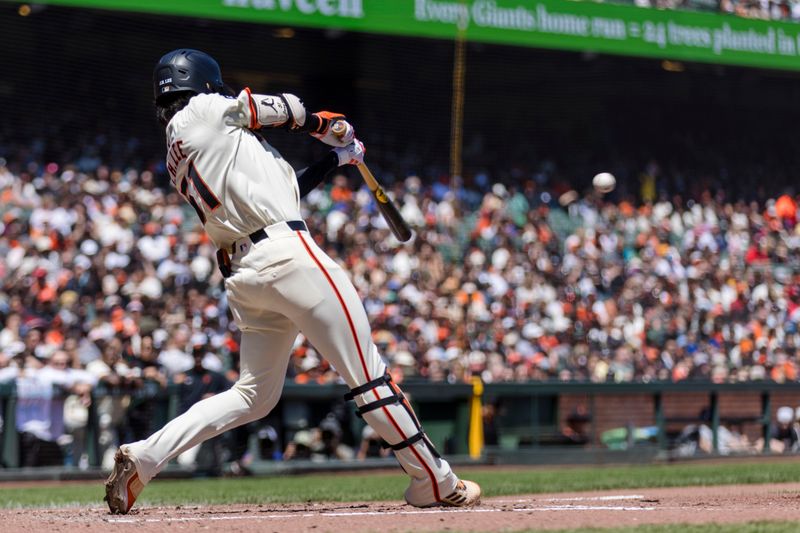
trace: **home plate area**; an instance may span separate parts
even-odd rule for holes
[[[584,527],[605,527],[665,523],[733,523],[760,520],[800,520],[800,484],[777,484],[712,487],[698,487],[539,495],[486,498],[479,506],[465,509],[417,509],[395,502],[339,503],[155,507],[145,505],[126,516],[112,516],[103,508],[20,509],[0,511],[4,531],[59,531],[126,530],[134,528],[138,531],[226,531],[323,532],[346,531],[350,533],[373,531],[504,531],[540,529],[545,530]]]

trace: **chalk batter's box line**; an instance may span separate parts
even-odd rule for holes
[[[630,500],[640,500],[645,498],[646,496],[638,494],[625,494],[621,495],[617,495],[574,497],[543,498],[538,501],[547,502],[572,502],[595,501],[607,501]],[[504,500],[492,499],[491,503],[502,504],[535,503],[536,499],[529,499],[518,499]]]
[[[656,507],[606,506],[578,505],[550,505],[552,506],[516,508],[508,510],[498,509],[464,509],[442,510],[398,511],[331,512],[294,514],[260,515],[211,516],[207,517],[176,517],[139,519],[135,518],[109,518],[104,520],[110,523],[148,523],[173,522],[243,520],[265,520],[319,517],[345,517],[368,516],[403,515],[449,514],[458,513],[484,513],[523,512],[564,511],[654,511]]]

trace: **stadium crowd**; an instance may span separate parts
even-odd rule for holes
[[[747,18],[770,20],[787,20],[796,21],[800,20],[800,2],[793,0],[629,0],[637,6],[664,9],[684,9],[711,12],[719,12]]]
[[[414,175],[397,184],[394,193],[402,198],[404,216],[417,229],[417,238],[405,246],[392,239],[365,189],[353,190],[344,174],[307,196],[306,217],[316,239],[350,271],[373,324],[375,340],[399,374],[458,382],[479,374],[486,382],[537,379],[616,381],[706,378],[717,381],[758,379],[795,380],[800,291],[795,271],[800,245],[796,200],[787,194],[765,204],[725,203],[705,192],[695,201],[656,199],[655,184],[643,179],[641,194],[654,200],[640,203],[605,201],[590,193],[582,197],[557,185],[545,190],[532,180],[511,188],[479,179],[475,189],[452,188],[446,183],[425,184]],[[172,379],[192,368],[198,350],[204,367],[236,379],[237,334],[230,320],[213,257],[215,251],[194,215],[174,191],[157,187],[151,171],[63,168],[51,163],[39,171],[14,173],[0,166],[3,205],[0,265],[2,269],[0,366],[38,365],[65,351],[70,369],[85,369],[101,381],[118,383],[104,374],[118,373],[120,378]],[[289,375],[298,382],[336,380],[318,353],[299,338]]]
[[[305,198],[304,213],[313,235],[332,257],[345,264],[362,296],[374,329],[374,338],[397,381],[412,378],[458,383],[479,375],[485,382],[542,380],[637,381],[702,379],[717,382],[757,380],[793,381],[798,379],[800,277],[795,273],[800,247],[797,199],[787,194],[765,203],[728,202],[706,191],[691,199],[663,194],[656,171],[643,174],[637,194],[615,193],[605,199],[590,191],[582,195],[544,173],[505,186],[480,173],[466,186],[412,175],[395,183],[393,193],[401,199],[403,215],[416,228],[416,238],[405,246],[391,238],[366,189],[340,174]],[[98,157],[85,156],[70,165],[12,165],[0,160],[0,383],[15,380],[20,398],[16,423],[31,440],[28,452],[69,435],[68,441],[82,439],[92,387],[114,392],[98,401],[100,443],[109,462],[117,441],[142,438],[150,433],[158,395],[170,382],[180,389],[180,410],[229,386],[237,377],[238,336],[230,317],[211,245],[193,211],[174,190],[157,185],[158,168],[121,171],[105,166]],[[286,375],[296,383],[329,383],[338,379],[330,364],[299,336]],[[67,394],[53,394],[53,385],[63,388]]]

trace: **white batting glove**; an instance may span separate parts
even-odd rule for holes
[[[348,164],[355,165],[364,163],[364,156],[366,152],[366,149],[363,143],[357,139],[353,138],[353,142],[345,147],[338,147],[333,150],[337,155],[339,162],[339,166],[347,165]]]
[[[352,143],[355,137],[354,127],[350,123],[343,119],[338,119],[330,121],[330,126],[325,130],[324,134],[311,133],[311,135],[315,137],[322,142],[334,147],[345,147]],[[337,124],[338,129],[344,127],[343,131],[334,132],[333,124]]]
[[[327,111],[320,111],[311,115],[307,129],[310,129],[309,134],[324,143],[336,147],[344,147],[353,142],[354,136],[354,128],[346,119],[344,114]]]
[[[355,132],[354,128],[350,123],[345,120],[339,120],[334,122],[344,125],[344,133],[339,133],[334,136],[334,142],[339,143],[333,146],[345,147],[354,142],[355,138]]]

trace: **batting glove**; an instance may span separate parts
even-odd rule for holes
[[[345,147],[354,141],[354,129],[352,125],[346,121],[344,115],[327,111],[321,111],[312,115],[313,120],[310,121],[315,129],[310,132],[311,135],[326,144],[336,147]],[[337,122],[343,123],[345,127],[344,131],[334,134],[332,130],[332,125]]]
[[[338,147],[333,150],[337,155],[339,162],[339,166],[348,165],[346,164],[356,165],[364,163],[364,156],[366,152],[366,148],[362,142],[354,138],[352,143],[345,147]]]

